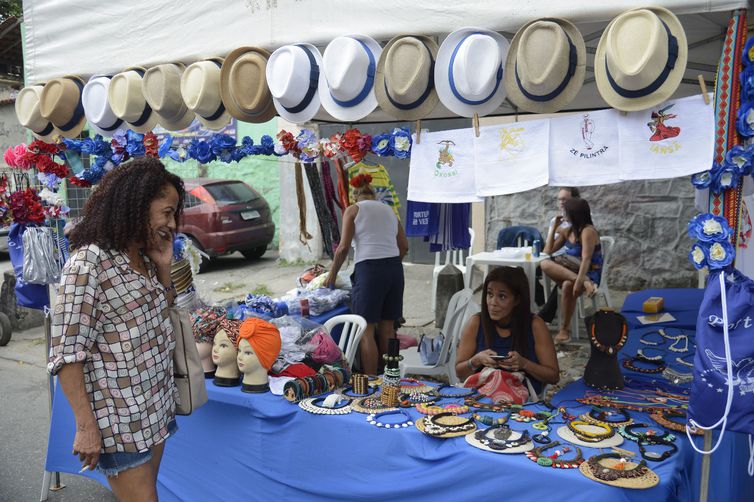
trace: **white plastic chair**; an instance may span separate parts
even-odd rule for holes
[[[435,265],[433,269],[431,296],[431,311],[436,312],[436,298],[437,280],[439,273],[445,265],[452,263],[457,268],[464,274],[466,270],[464,251],[459,249],[443,252],[435,252]],[[470,240],[470,246],[466,255],[470,254],[474,242],[475,234],[472,228],[469,228]],[[442,261],[441,255],[444,255],[444,261]]]
[[[586,299],[586,301],[591,301],[593,309],[596,310],[597,306],[597,296],[601,294],[604,298],[604,304],[608,307],[613,307],[608,281],[610,266],[610,261],[615,241],[614,237],[606,236],[601,236],[600,241],[603,258],[602,269],[600,283],[594,296],[590,299]],[[571,332],[575,339],[578,339],[580,322],[586,316],[584,302],[584,294],[577,299],[577,305],[571,323]]]
[[[334,327],[342,323],[342,328],[338,344],[339,347],[343,352],[350,368],[352,366],[359,346],[360,341],[367,327],[367,322],[363,317],[353,314],[345,314],[335,316],[327,320],[324,325],[325,329],[331,334]]]
[[[469,305],[474,305],[472,301],[472,291],[467,288],[454,294],[449,303],[445,323],[441,332],[444,336],[443,344],[438,359],[438,363],[433,366],[423,364],[417,347],[413,347],[400,351],[404,358],[399,364],[402,377],[407,374],[430,375],[447,375],[449,383],[453,385],[459,381],[455,371],[455,352],[458,340],[468,313]]]

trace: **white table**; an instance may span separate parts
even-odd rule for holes
[[[466,268],[464,276],[464,287],[470,288],[474,265],[522,267],[526,274],[529,284],[531,311],[536,313],[539,309],[535,301],[535,278],[537,265],[542,261],[550,257],[542,252],[538,257],[531,256],[527,258],[523,252],[517,257],[513,257],[494,252],[481,252],[467,257],[466,262]],[[545,285],[546,295],[549,294],[549,278],[543,274],[545,281]]]

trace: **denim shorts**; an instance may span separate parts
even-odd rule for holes
[[[403,314],[404,274],[402,263],[398,256],[389,258],[366,260],[356,263],[353,274],[351,275],[352,285],[351,297],[352,301],[352,312],[365,318],[368,323],[376,323],[383,320],[396,320],[401,318]]]
[[[105,453],[100,455],[96,469],[107,477],[115,477],[123,471],[137,467],[150,461],[152,457],[152,451],[151,450],[144,452],[127,452]],[[172,420],[167,426],[168,430],[168,438],[176,433],[178,429],[176,421]]]

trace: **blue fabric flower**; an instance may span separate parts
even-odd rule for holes
[[[272,137],[268,135],[263,135],[260,141],[260,148],[259,155],[278,155],[275,151],[275,145],[274,141]]]
[[[741,87],[741,101],[744,102],[751,101],[754,96],[754,65],[746,67],[739,75]]]
[[[707,248],[703,246],[698,243],[695,243],[692,248],[689,254],[689,259],[697,270],[701,270],[703,268],[708,265],[707,260],[708,259]]]
[[[209,143],[212,152],[217,158],[223,162],[228,163],[232,160],[232,155],[236,148],[236,140],[232,137],[226,134],[215,134],[210,138]]]
[[[751,174],[752,165],[751,164],[751,156],[753,152],[751,148],[746,148],[740,145],[736,145],[729,150],[726,154],[724,164],[734,166],[740,176],[745,176]]]
[[[395,156],[399,158],[409,158],[412,144],[411,134],[408,128],[396,128],[392,130],[390,146]]]
[[[705,189],[709,187],[712,181],[711,171],[703,171],[703,172],[692,175],[691,180],[692,184],[699,190]]]
[[[742,61],[744,65],[748,67],[754,60],[754,37],[750,37],[747,41],[742,52]]]
[[[41,184],[46,187],[53,191],[57,190],[62,180],[54,174],[50,173],[37,172],[37,177]]]
[[[736,126],[739,133],[740,134],[745,137],[750,137],[754,136],[754,101],[744,101],[738,111],[736,122]]]
[[[714,170],[712,184],[715,192],[721,193],[729,189],[736,188],[739,184],[741,180],[741,176],[738,172],[737,166],[730,164],[724,164],[719,168]]]
[[[693,239],[697,239],[703,242],[715,242],[726,241],[733,232],[725,218],[707,213],[703,213],[698,215],[690,220],[688,226],[688,234]]]
[[[707,243],[707,262],[710,269],[721,269],[726,267],[732,263],[735,257],[735,251],[731,243],[726,240],[719,242]]]
[[[145,155],[146,151],[143,143],[144,135],[130,130],[127,130],[127,142],[125,146],[126,152],[132,157],[141,157]]]
[[[163,142],[160,146],[158,150],[158,157],[163,158],[168,155],[168,152],[173,143],[173,136],[169,134],[166,134]]]
[[[203,164],[206,164],[216,159],[209,144],[198,139],[192,139],[188,148],[188,156],[193,159],[194,159]]]
[[[372,142],[371,148],[372,152],[379,156],[385,157],[394,155],[391,146],[392,135],[388,133],[384,133],[373,137]]]

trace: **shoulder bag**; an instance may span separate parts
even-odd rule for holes
[[[173,356],[173,371],[175,384],[178,392],[176,407],[176,415],[189,415],[208,401],[204,372],[198,352],[192,330],[192,325],[187,311],[173,307],[170,307],[170,317],[173,327],[175,339],[175,346]]]

